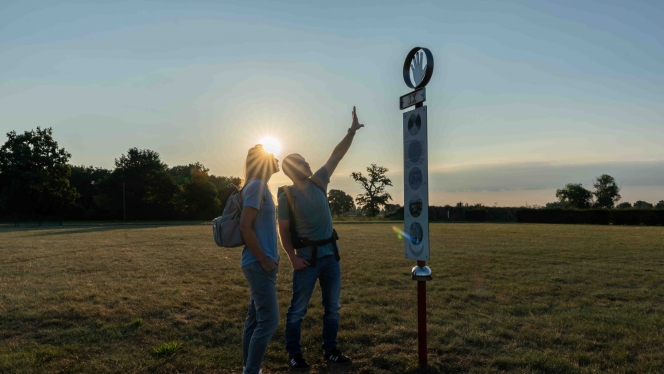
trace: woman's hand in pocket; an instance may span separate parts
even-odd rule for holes
[[[260,262],[261,265],[264,271],[265,271],[269,274],[271,274],[275,269],[278,265],[278,263],[272,259],[268,257],[264,257]]]

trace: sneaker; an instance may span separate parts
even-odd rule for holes
[[[352,362],[352,360],[346,356],[342,354],[338,348],[335,348],[330,351],[326,352],[324,355],[324,360],[329,363],[348,364]]]
[[[300,370],[306,370],[310,368],[310,366],[302,356],[302,354],[298,354],[290,356],[289,361],[289,365],[291,369]]]

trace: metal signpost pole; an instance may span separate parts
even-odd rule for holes
[[[416,47],[409,52],[404,63],[403,72],[404,82],[415,91],[400,97],[400,109],[403,110],[414,105],[415,109],[403,114],[404,154],[404,226],[403,235],[405,239],[405,258],[417,261],[417,265],[412,270],[412,279],[418,281],[418,346],[419,366],[424,369],[427,365],[426,282],[432,279],[431,270],[425,263],[429,258],[428,182],[428,172],[427,109],[423,104],[426,99],[426,93],[425,86],[429,81],[433,72],[434,63],[432,54],[428,49]]]
[[[428,366],[427,353],[427,329],[426,296],[426,281],[418,281],[418,356],[419,366],[422,368]],[[425,261],[418,261],[416,265],[420,268],[425,267]]]

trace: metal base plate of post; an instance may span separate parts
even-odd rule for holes
[[[432,276],[431,269],[427,266],[419,267],[421,266],[416,266],[412,268],[411,274],[412,280],[423,281],[428,281],[432,280]]]

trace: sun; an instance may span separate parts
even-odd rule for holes
[[[281,146],[278,140],[273,137],[269,136],[267,136],[262,138],[259,142],[259,144],[262,144],[265,151],[274,155],[278,155],[281,149]]]

